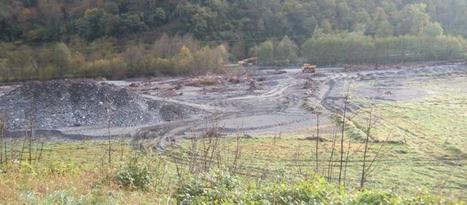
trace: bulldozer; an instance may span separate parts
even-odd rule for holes
[[[244,66],[250,66],[257,65],[257,57],[253,57],[245,59],[244,59],[238,62],[239,65]]]
[[[316,71],[316,65],[308,64],[304,64],[301,68],[302,72],[305,73],[315,73]]]

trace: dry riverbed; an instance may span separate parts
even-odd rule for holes
[[[378,103],[384,102],[407,101],[435,94],[429,87],[413,87],[411,82],[444,79],[448,86],[458,86],[455,82],[467,80],[467,66],[461,62],[457,64],[386,68],[375,70],[367,69],[321,68],[314,74],[301,73],[299,69],[266,70],[250,69],[233,75],[162,79],[158,78],[142,79],[133,79],[124,81],[68,80],[41,82],[31,82],[0,87],[0,116],[7,121],[8,133],[12,136],[24,135],[32,126],[38,136],[57,138],[79,138],[133,135],[147,139],[163,139],[168,142],[178,138],[196,136],[212,126],[218,127],[221,133],[228,134],[240,133],[246,135],[261,133],[279,133],[304,132],[315,124],[316,117],[312,110],[320,109],[321,115],[321,123],[323,127],[334,122],[331,118],[332,114],[341,114],[346,92],[351,98]],[[351,113],[367,105],[353,101],[348,107]],[[467,92],[465,87],[461,92]]]

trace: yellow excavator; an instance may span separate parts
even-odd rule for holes
[[[316,71],[316,65],[308,64],[304,64],[301,68],[302,72],[305,73],[315,73]]]

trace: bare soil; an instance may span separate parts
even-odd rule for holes
[[[147,79],[135,79],[123,81],[66,80],[43,82],[34,82],[0,87],[0,117],[7,121],[8,132],[12,135],[23,135],[31,126],[31,120],[37,135],[71,138],[132,135],[137,138],[148,139],[169,142],[181,137],[193,137],[216,125],[223,134],[241,133],[247,135],[257,133],[273,133],[299,131],[315,126],[315,112],[320,111],[321,125],[332,123],[330,116],[341,112],[345,93],[350,90],[350,97],[372,100],[378,102],[411,100],[432,94],[428,89],[411,86],[410,82],[436,78],[449,79],[454,76],[458,79],[467,79],[467,65],[463,63],[445,65],[419,66],[371,69],[319,68],[315,74],[303,73],[297,68],[277,70],[249,70],[239,75],[209,76],[193,78]],[[365,106],[355,103],[348,106],[350,111]]]

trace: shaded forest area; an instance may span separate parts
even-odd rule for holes
[[[182,74],[192,74],[221,71],[225,62],[258,55],[260,65],[283,65],[309,61],[322,65],[345,63],[390,63],[421,60],[445,60],[465,58],[467,30],[467,1],[463,0],[271,0],[195,0],[189,1],[153,0],[3,0],[0,6],[0,81],[8,81],[32,79],[46,79],[71,76],[88,77],[102,76],[112,78],[130,77],[139,75]]]

